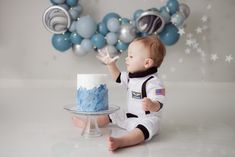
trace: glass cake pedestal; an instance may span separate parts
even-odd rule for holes
[[[106,115],[108,115],[118,110],[119,110],[120,107],[115,105],[109,106],[109,109],[107,110],[96,112],[87,112],[77,111],[76,105],[67,105],[63,108],[73,114],[81,116],[85,116],[85,127],[83,129],[81,134],[82,136],[87,138],[98,137],[102,135],[102,132],[101,132],[97,123],[97,116]]]

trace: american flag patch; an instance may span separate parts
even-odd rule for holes
[[[161,89],[156,89],[156,95],[161,95],[165,96],[165,88]]]

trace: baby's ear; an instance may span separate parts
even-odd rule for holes
[[[145,64],[144,65],[146,69],[147,69],[153,66],[154,64],[154,63],[153,59],[149,58],[148,58],[146,59],[145,60]]]

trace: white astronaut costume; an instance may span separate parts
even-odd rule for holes
[[[127,100],[128,110],[127,112],[120,110],[110,115],[109,116],[110,120],[113,124],[117,124],[120,127],[129,131],[133,130],[134,128],[138,128],[144,133],[145,140],[149,140],[155,135],[159,132],[160,126],[160,120],[162,109],[158,112],[154,112],[144,111],[142,108],[142,98],[146,97],[156,102],[157,100],[161,104],[161,108],[164,103],[165,89],[157,76],[157,68],[151,68],[146,71],[135,73],[131,73],[121,72],[119,76],[116,81],[117,82],[127,86],[127,95],[128,93]]]

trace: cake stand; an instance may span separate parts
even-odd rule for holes
[[[102,134],[97,123],[97,116],[106,115],[108,115],[118,110],[119,110],[120,107],[115,105],[109,106],[109,109],[107,110],[96,112],[82,112],[77,110],[76,105],[67,105],[63,108],[73,114],[83,116],[85,116],[85,125],[83,129],[81,134],[82,136],[87,138],[98,137],[102,135]]]

